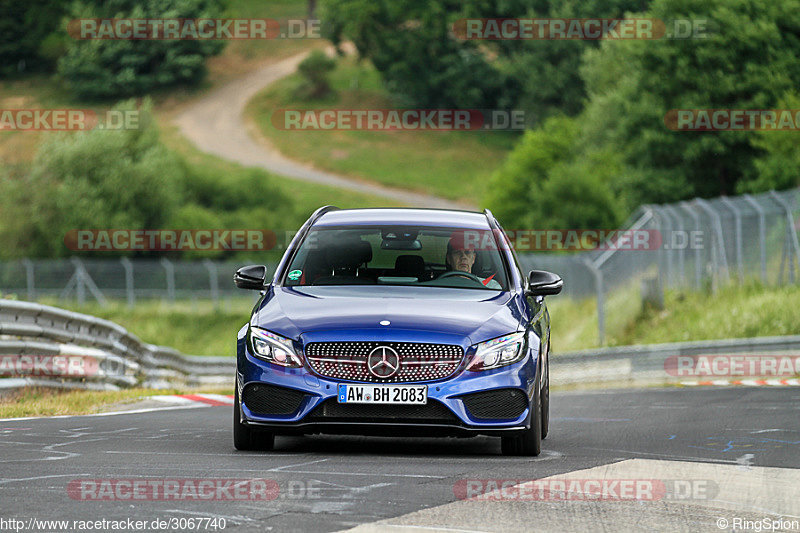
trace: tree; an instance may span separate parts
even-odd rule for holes
[[[580,123],[575,119],[561,116],[548,118],[540,129],[528,131],[503,166],[492,177],[485,203],[507,228],[532,229],[562,229],[615,228],[622,218],[623,210],[612,185],[620,170],[620,162],[614,154],[600,151],[594,151],[577,158],[580,151],[576,146],[580,139],[581,132]]]
[[[664,116],[670,109],[772,109],[787,91],[800,86],[800,2],[793,0],[765,5],[755,0],[656,0],[646,16],[667,20],[682,19],[708,19],[712,25],[705,39],[666,39],[654,41],[605,41],[599,50],[588,53],[582,73],[587,85],[589,96],[586,114],[607,117],[605,121],[595,121],[586,134],[621,151],[633,177],[628,186],[634,189],[631,200],[637,203],[673,201],[694,196],[708,197],[736,192],[738,182],[751,179],[757,171],[753,163],[764,151],[752,140],[758,136],[740,132],[674,132],[664,126]]]
[[[10,219],[24,221],[20,226],[5,229],[19,232],[28,240],[22,244],[15,235],[0,235],[0,242],[9,243],[14,241],[29,255],[40,257],[59,257],[71,254],[64,244],[65,235],[71,230],[107,228],[134,229],[160,228],[170,218],[182,199],[181,178],[184,169],[180,161],[161,145],[148,102],[140,110],[138,129],[116,130],[97,129],[84,133],[67,133],[55,136],[41,145],[33,162],[30,175],[3,185],[8,194],[4,210]],[[133,101],[117,105],[116,110],[130,110],[135,108]]]
[[[763,155],[755,160],[756,175],[752,178],[740,181],[737,185],[737,193],[748,193],[761,192],[773,189],[778,190],[800,187],[800,145],[797,138],[798,131],[763,131],[755,134],[752,140],[754,146],[763,151]],[[779,101],[779,109],[800,109],[800,95],[795,92],[791,92]]]
[[[97,39],[88,40],[72,39],[65,55],[60,59],[58,70],[72,90],[82,99],[100,99],[144,95],[156,89],[183,84],[197,84],[206,74],[205,59],[222,51],[223,43],[209,40],[131,40]],[[145,2],[130,0],[85,0],[74,3],[71,14],[73,19],[92,18],[168,19],[219,18],[225,5],[219,0],[164,0]]]
[[[29,0],[25,2],[4,1],[0,3],[0,75],[6,76],[17,72],[48,68],[53,64],[52,47],[60,40],[57,36],[57,30],[62,17],[65,13],[65,2],[58,0]]]
[[[553,224],[565,224],[577,218],[611,221],[645,203],[666,203],[699,196],[708,197],[798,184],[798,152],[795,132],[689,132],[668,129],[664,117],[672,109],[770,109],[782,104],[790,109],[797,106],[796,89],[800,84],[800,0],[764,5],[756,0],[654,0],[649,11],[638,16],[664,20],[710,20],[706,38],[650,40],[604,40],[599,48],[586,50],[580,71],[588,99],[584,109],[574,119],[577,130],[560,121],[549,121],[525,136],[496,177],[498,184],[513,192],[501,198],[489,195],[486,202],[494,209],[504,209],[517,220],[537,220],[537,211]],[[603,198],[610,208],[604,214],[595,203],[592,217],[586,203],[597,198]],[[534,202],[529,185],[533,182],[544,201]],[[600,184],[597,193],[589,193],[589,182]],[[520,161],[534,161],[537,165],[519,165]],[[561,203],[547,202],[558,197]]]
[[[470,0],[465,3],[455,0],[441,0],[432,2],[423,0],[331,0],[325,4],[325,19],[331,22],[333,28],[331,38],[336,45],[348,38],[354,43],[361,57],[369,59],[380,73],[388,89],[402,100],[419,107],[466,108],[508,108],[516,100],[513,80],[489,62],[476,42],[456,40],[451,34],[454,22],[463,16],[465,5],[477,4],[479,0]]]
[[[498,49],[498,61],[503,69],[519,86],[519,98],[515,105],[541,121],[554,114],[577,115],[583,108],[587,96],[584,82],[580,75],[581,58],[586,51],[599,47],[600,40],[523,40],[519,41],[489,41],[489,45]],[[651,0],[546,0],[539,3],[539,8],[531,11],[524,15],[537,18],[570,19],[598,18],[609,19],[625,18],[626,13],[644,11]],[[493,16],[483,13],[485,17]]]

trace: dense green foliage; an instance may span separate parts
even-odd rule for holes
[[[589,47],[597,47],[598,41],[489,40],[476,41],[454,37],[454,26],[465,18],[619,18],[629,11],[639,11],[649,5],[649,0],[536,0],[441,0],[432,2],[415,0],[329,0],[324,3],[326,18],[333,26],[332,39],[336,44],[347,38],[355,44],[361,56],[369,59],[381,73],[390,90],[413,105],[468,108],[521,107],[535,117],[544,118],[556,112],[572,115],[580,111],[585,94],[583,82],[578,73],[581,55]]]
[[[414,105],[424,107],[494,108],[510,106],[515,101],[513,80],[490,62],[474,41],[460,41],[452,38],[453,23],[460,18],[469,6],[479,4],[481,0],[442,0],[432,2],[424,0],[329,0],[322,5],[325,9],[323,16],[333,27],[332,38],[337,44],[346,39],[353,42],[361,56],[369,59],[381,74],[385,83],[392,93]],[[494,6],[499,2],[486,2],[487,6]],[[524,2],[511,2],[519,7]]]
[[[0,3],[0,75],[4,76],[48,67],[59,52],[65,37],[57,30],[67,4],[62,0],[28,0],[24,2],[7,0]]]
[[[70,39],[66,53],[59,61],[58,70],[75,94],[83,99],[99,99],[143,95],[155,89],[184,84],[193,84],[202,79],[206,72],[205,59],[222,51],[222,42],[207,40],[158,40]],[[151,0],[144,2],[132,0],[80,0],[71,5],[70,18],[166,19],[215,18],[223,13],[224,4],[223,0]]]
[[[665,126],[664,115],[672,109],[748,109],[793,108],[800,83],[800,2],[793,0],[764,4],[756,0],[492,0],[486,1],[328,0],[326,13],[335,29],[331,38],[337,43],[346,38],[354,42],[361,56],[373,62],[387,87],[404,102],[419,106],[462,107],[516,107],[539,122],[534,131],[521,139],[517,150],[494,176],[484,202],[513,226],[532,224],[582,226],[620,223],[637,205],[798,185],[800,150],[791,132],[734,132],[696,133],[672,131]],[[697,38],[573,40],[502,40],[474,41],[459,39],[453,24],[464,18],[648,18],[663,21],[668,32],[674,29],[673,21],[690,21],[701,28]]]
[[[642,203],[663,203],[699,196],[705,197],[798,186],[800,151],[794,132],[676,132],[665,127],[665,114],[672,109],[748,109],[795,108],[798,102],[794,89],[800,85],[800,2],[793,0],[765,5],[755,0],[655,0],[644,16],[663,20],[686,19],[708,19],[709,31],[705,39],[609,40],[584,54],[580,71],[587,90],[587,102],[579,116],[546,123],[525,137],[492,182],[494,192],[485,200],[491,209],[509,214],[515,224],[540,223],[534,212],[546,209],[529,203],[533,199],[554,209],[543,222],[582,228],[598,218],[596,206],[607,205],[606,215],[616,212],[617,222]],[[573,194],[589,181],[593,186],[582,199]],[[575,131],[553,154],[553,143]],[[571,188],[551,186],[554,181],[572,182]],[[520,213],[530,206],[534,214]]]
[[[0,255],[5,256],[57,257],[71,254],[63,241],[69,231],[79,229],[145,229],[168,228],[197,229],[220,228],[279,228],[287,218],[294,218],[293,202],[255,171],[231,177],[188,165],[160,142],[159,133],[152,116],[148,101],[139,110],[139,128],[115,130],[95,129],[85,133],[70,133],[52,137],[41,145],[29,173],[10,179],[0,179],[0,210],[4,224],[0,228]],[[116,110],[129,110],[135,107],[132,101],[118,105]],[[204,257],[224,254],[224,252],[204,252]]]

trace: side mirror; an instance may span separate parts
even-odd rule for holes
[[[528,282],[529,280],[527,294],[531,296],[542,296],[559,294],[563,287],[563,280],[557,275],[547,271],[534,270],[529,273]]]
[[[234,282],[237,288],[243,289],[262,290],[266,282],[267,268],[263,265],[248,265],[237,270],[234,276]]]

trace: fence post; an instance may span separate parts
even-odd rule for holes
[[[104,307],[107,305],[107,301],[86,270],[82,261],[76,257],[72,257],[71,261],[75,268],[75,272],[70,282],[74,280],[78,305],[84,305],[86,289],[88,288],[92,295],[99,304]],[[65,291],[69,288],[69,283],[67,288]]]
[[[34,266],[32,261],[26,258],[21,261],[24,265],[26,272],[27,301],[35,301],[35,277]]]
[[[713,222],[716,230],[717,238],[717,244],[716,248],[717,254],[717,259],[721,266],[720,271],[724,273],[725,278],[729,280],[729,271],[728,267],[721,221],[719,214],[708,202],[699,198],[697,198],[693,201],[706,212]],[[713,262],[717,267],[717,261]]]
[[[72,261],[75,267],[75,282],[77,302],[79,306],[83,306],[85,303],[85,285],[82,266],[79,259],[75,258],[72,258]]]
[[[175,275],[174,266],[167,258],[161,258],[160,263],[163,267],[165,269],[166,275],[167,292],[168,298],[171,303],[175,303]]]
[[[695,287],[700,289],[701,285],[702,271],[701,248],[695,248]],[[696,231],[701,233],[700,221],[699,217],[692,206],[684,201],[679,204],[690,215],[694,222]]]
[[[218,273],[216,265],[210,259],[205,259],[203,263],[209,273],[209,284],[211,295],[212,300],[215,308],[219,307],[219,298],[218,277]]]
[[[790,283],[794,283],[795,278],[794,271],[794,259],[796,259],[800,269],[800,242],[798,242],[798,237],[797,232],[794,226],[794,221],[792,217],[792,209],[773,189],[769,193],[773,200],[784,210],[787,221],[787,235],[786,244],[791,244],[794,249],[795,255],[788,254],[789,272],[789,279]]]
[[[671,223],[668,217],[665,217],[660,207],[654,206],[648,206],[645,208],[653,212],[657,230],[661,236],[662,242],[658,250],[659,263],[658,282],[661,287],[665,287],[670,286],[672,274],[672,259],[670,255],[663,245],[663,237],[671,233]]]
[[[132,309],[135,305],[134,280],[133,265],[127,257],[122,257],[120,260],[125,270],[126,288],[126,295],[128,307]]]
[[[723,196],[720,198],[721,202],[727,206],[733,213],[735,222],[735,236],[736,256],[739,283],[744,283],[744,277],[742,231],[741,213],[729,198]]]
[[[681,232],[681,235],[687,239],[686,244],[690,243],[688,234],[685,234],[683,224],[681,218],[672,206],[666,205],[664,209],[666,213],[672,216],[676,224],[677,231]],[[682,246],[677,249],[678,268],[681,286],[685,285],[685,246]],[[669,245],[669,253],[674,253],[675,251],[672,247],[676,242],[671,234]]]
[[[768,281],[767,279],[766,260],[766,219],[764,210],[756,200],[751,196],[745,193],[743,197],[753,208],[757,212],[759,220],[759,231],[760,253],[760,265],[762,282],[766,285]]]
[[[603,280],[602,272],[589,258],[583,258],[583,262],[593,275],[595,282],[597,304],[598,326],[598,341],[600,347],[604,346],[605,338],[605,314]]]

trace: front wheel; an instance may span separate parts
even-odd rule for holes
[[[502,437],[501,444],[502,454],[507,455],[538,456],[541,452],[542,428],[542,415],[540,399],[540,395],[538,391],[533,395],[531,403],[531,415],[530,417],[531,427],[512,436]]]
[[[549,430],[549,392],[549,355],[550,351],[548,346],[547,359],[544,370],[545,378],[541,393],[541,438],[544,439],[547,437]]]
[[[240,404],[238,390],[238,386],[235,384],[235,393],[233,413],[233,431],[234,447],[238,450],[242,451],[251,450],[271,450],[274,446],[274,435],[271,433],[260,433],[256,432],[247,425],[241,422]]]

